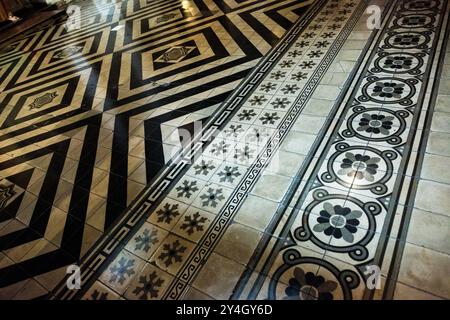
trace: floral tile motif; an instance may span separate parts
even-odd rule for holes
[[[224,162],[218,169],[215,174],[211,178],[211,182],[219,184],[232,188],[236,186],[247,169],[246,167],[238,165],[235,163]]]
[[[242,123],[234,122],[230,122],[222,131],[219,135],[219,137],[229,141],[231,141],[231,143],[236,142],[242,139],[242,138],[246,133],[250,126],[246,124]]]
[[[165,289],[170,283],[173,277],[152,264],[146,264],[146,265],[140,274],[134,278],[133,282],[130,285],[125,293],[125,298],[131,300],[151,300],[160,299]]]
[[[263,148],[273,135],[276,131],[276,129],[265,126],[252,125],[247,131],[243,137],[240,141],[240,142],[245,144],[243,145],[249,145],[256,146],[257,149],[260,150]]]
[[[161,227],[167,230],[171,230],[171,229],[177,222],[188,207],[189,206],[185,203],[168,198],[160,204],[153,212],[147,220],[149,222],[153,224]],[[175,189],[180,198],[184,197],[188,199],[195,196],[192,194],[197,191],[196,184],[184,183],[186,184],[181,184],[179,190]]]
[[[152,255],[156,250],[161,243],[168,234],[169,233],[165,230],[146,222],[137,232],[133,237],[131,241],[127,243],[125,249],[143,259],[144,260],[149,260]]]
[[[279,124],[283,118],[285,114],[284,112],[275,111],[271,111],[269,110],[267,111],[263,111],[256,120],[255,123],[256,125],[263,126],[271,128],[277,128]]]
[[[248,108],[243,108],[233,117],[232,121],[234,121],[248,124],[252,124],[258,117],[261,111],[260,108],[252,107],[246,107]]]
[[[186,176],[183,180],[182,178],[171,191],[168,196],[172,199],[176,199],[178,203],[180,201],[186,204],[191,204],[204,186],[205,182],[197,179],[193,177]],[[161,210],[163,212],[166,210],[170,210],[174,207],[171,206]],[[186,208],[183,204],[181,207]],[[172,224],[172,220],[168,222]]]
[[[177,272],[182,265],[186,257],[190,254],[195,244],[173,234],[169,234],[152,257],[150,263],[154,264],[159,268],[175,276]]]
[[[198,208],[202,208],[202,209],[212,213],[217,213],[222,207],[233,190],[221,185],[210,183],[204,187],[197,197],[193,203],[194,206]]]
[[[218,160],[222,160],[226,159],[228,155],[232,150],[234,146],[233,140],[227,140],[219,138],[213,141],[206,149],[204,153],[206,156],[217,159]]]
[[[120,296],[112,290],[97,280],[89,289],[85,294],[82,299],[85,300],[117,300],[121,297]]]
[[[259,153],[261,146],[248,143],[237,143],[228,157],[227,161],[236,164],[241,165],[248,166],[253,163]]]
[[[187,175],[194,177],[194,176],[198,179],[205,180],[203,181],[208,181],[211,177],[216,171],[220,165],[221,161],[214,158],[207,157],[202,155],[191,167],[187,173]]]

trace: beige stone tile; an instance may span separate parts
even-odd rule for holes
[[[286,137],[285,141],[282,143],[281,150],[298,153],[302,155],[307,155],[311,148],[317,136],[310,134],[300,132],[290,131]]]
[[[433,119],[431,125],[431,130],[434,131],[439,132],[450,133],[450,113],[444,112],[434,112],[433,115]]]
[[[189,287],[186,292],[182,299],[185,300],[212,300],[214,299],[210,297],[204,293],[192,287]]]
[[[435,111],[442,112],[450,113],[450,95],[438,95],[436,102],[435,109]]]
[[[446,133],[436,132],[430,132],[429,139],[426,152],[427,151],[429,153],[446,156],[450,157],[450,134]]]
[[[237,222],[251,227],[261,231],[265,230],[277,209],[278,203],[273,201],[252,195],[249,195],[240,209],[237,213],[234,219]]]
[[[328,116],[329,113],[333,106],[333,101],[323,100],[311,98],[308,102],[304,109],[303,113],[313,115],[325,117]]]
[[[299,169],[304,165],[305,160],[305,156],[300,154],[284,151],[279,149],[273,158],[272,158],[271,162],[267,168],[265,172],[272,172],[275,174],[281,175],[289,177],[293,177],[297,174]]]
[[[437,155],[429,154],[425,154],[424,160],[420,174],[420,177],[423,179],[430,180],[447,184],[450,184],[450,157],[446,157]]]
[[[412,287],[405,285],[401,283],[397,282],[395,290],[393,299],[396,300],[442,300],[442,299],[436,296],[432,295],[428,293]]]

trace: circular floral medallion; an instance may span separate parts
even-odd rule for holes
[[[333,275],[326,274],[327,278],[310,271],[306,272],[304,271],[304,267],[301,265],[294,268],[288,286],[285,290],[286,295],[285,299],[290,300],[333,300],[338,290],[338,283]]]
[[[369,223],[368,217],[361,208],[350,203],[347,205],[333,203],[327,201],[322,204],[322,208],[319,212],[319,216],[311,215],[309,222],[312,227],[313,234],[318,238],[323,238],[323,235],[326,235],[327,242],[331,238],[342,240],[340,246],[346,246],[354,244],[363,239],[366,234],[366,230],[359,228],[360,225],[367,227]]]
[[[362,131],[370,134],[387,136],[392,134],[393,124],[395,117],[390,115],[386,115],[378,113],[363,113],[359,121],[357,129],[358,133]]]
[[[377,103],[386,104],[394,104],[398,103],[404,105],[409,105],[412,103],[411,98],[415,95],[416,91],[414,86],[418,81],[415,79],[408,79],[406,80],[398,78],[385,78],[369,77],[367,82],[362,89],[363,95],[357,98],[362,102],[372,101]]]
[[[385,54],[383,53],[375,62],[375,68],[372,69],[373,72],[378,72],[393,73],[398,74],[407,73],[416,75],[421,73],[420,68],[423,66],[424,62],[422,58],[423,54],[419,53],[415,54],[407,53],[395,53]]]
[[[343,193],[329,194],[325,189],[316,189],[313,193],[313,200],[305,209],[302,219],[302,224],[293,231],[293,238],[299,241],[310,241],[320,247],[334,252],[343,253],[347,253],[355,260],[362,261],[368,257],[368,251],[365,246],[373,239],[376,228],[375,216],[382,212],[382,208],[377,202],[373,201],[363,202],[357,198]]]
[[[401,109],[394,111],[384,108],[366,108],[362,106],[358,106],[353,109],[354,112],[347,121],[347,128],[342,133],[343,136],[348,138],[352,137],[356,137],[363,140],[380,142],[385,141],[390,144],[399,144],[402,140],[402,135],[405,131],[407,125],[405,119],[409,117],[409,112]]]
[[[337,175],[348,178],[354,183],[354,180],[361,181],[366,181],[370,183],[374,182],[376,176],[379,172],[379,164],[382,158],[375,156],[366,154],[366,150],[361,150],[361,153],[346,152],[342,160],[342,161],[339,165],[340,169],[337,171]]]
[[[334,265],[318,256],[316,257],[310,255],[303,257],[299,251],[294,248],[289,248],[282,253],[283,262],[276,270],[271,277],[268,288],[268,298],[272,300],[278,299],[289,300],[330,300],[351,299],[352,295],[352,290],[359,286],[361,279],[355,271],[349,269],[341,270]]]
[[[366,225],[368,224],[368,219],[359,208],[355,208],[354,206],[344,206],[340,204],[333,204],[330,202],[325,202],[317,217],[310,216],[310,222],[313,226],[312,231],[317,234],[321,234],[322,233],[336,239],[341,239],[348,244],[352,244],[360,239],[364,236],[365,232],[358,232],[358,226],[362,223]]]

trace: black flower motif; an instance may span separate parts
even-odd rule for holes
[[[262,105],[263,103],[267,101],[267,98],[263,97],[265,96],[263,95],[259,96],[257,96],[251,97],[253,98],[249,100],[249,101],[252,106],[258,105]]]
[[[307,32],[309,33],[304,33],[303,36],[304,39],[310,39],[315,37],[317,35],[313,32]]]
[[[244,148],[235,150],[234,158],[240,161],[245,161],[251,159],[255,150],[251,149],[250,147],[246,145]]]
[[[392,82],[377,82],[375,86],[371,95],[375,97],[390,98],[395,98],[399,99],[401,98],[404,91],[404,84],[400,83]]]
[[[302,40],[302,41],[299,42],[295,44],[295,47],[298,47],[303,48],[309,46],[310,43],[307,41]]]
[[[384,66],[385,68],[394,69],[410,69],[412,64],[412,59],[410,58],[405,57],[401,56],[392,56],[385,59]]]
[[[192,215],[187,215],[184,217],[184,221],[182,225],[181,224],[180,229],[185,230],[188,235],[192,235],[195,232],[203,231],[204,227],[202,226],[206,223],[207,219],[208,218],[200,216],[199,212],[197,212]]]
[[[346,242],[351,243],[355,240],[353,234],[357,232],[357,227],[360,223],[359,219],[363,212],[356,210],[352,210],[347,207],[343,207],[339,205],[333,206],[330,202],[325,202],[323,206],[323,210],[320,211],[320,217],[316,218],[318,223],[312,228],[316,232],[324,232],[325,235],[335,237],[333,238],[339,239],[343,238]]]
[[[394,39],[394,43],[395,45],[404,46],[413,46],[418,45],[420,40],[420,36],[415,34],[400,34],[402,35],[397,35]]]
[[[289,68],[293,67],[295,63],[293,62],[295,61],[289,60],[285,60],[281,62],[280,65],[281,68]]]
[[[256,114],[253,109],[244,109],[237,115],[240,121],[248,120],[246,121],[248,121],[252,119]]]
[[[312,59],[313,58],[318,58],[324,53],[320,50],[312,50],[312,52],[311,50],[309,54],[308,52],[308,57]]]
[[[349,177],[353,177],[359,180],[365,179],[370,182],[374,182],[374,175],[376,174],[379,167],[377,163],[379,163],[381,159],[377,157],[371,157],[367,155],[356,154],[356,155],[350,152],[347,152],[340,166],[341,168],[337,173],[340,175],[346,175]]]
[[[296,84],[292,85],[286,84],[284,88],[281,89],[281,91],[285,94],[294,94],[300,89]]]
[[[195,174],[197,175],[201,174],[204,175],[208,175],[210,171],[214,169],[216,167],[212,164],[214,163],[210,160],[206,161],[205,160],[201,160],[201,163],[197,164],[194,166]]]
[[[301,67],[303,69],[311,69],[317,64],[315,63],[311,60],[309,61],[304,61],[298,66]]]
[[[226,182],[233,183],[235,179],[241,175],[241,173],[239,173],[239,169],[237,166],[233,167],[229,166],[225,166],[225,167],[222,171],[218,173],[218,176],[220,176],[220,181],[222,182]]]
[[[327,32],[323,33],[321,37],[324,39],[328,39],[334,37],[335,33],[333,32]]]
[[[293,50],[295,51],[288,52],[288,57],[295,58],[296,58],[302,55],[303,53],[304,52],[297,50]]]
[[[216,189],[210,188],[208,188],[207,192],[201,195],[200,198],[202,201],[203,199],[202,206],[210,206],[214,208],[216,208],[219,203],[220,202],[226,198],[223,195],[223,189],[221,188]]]
[[[325,280],[325,278],[319,275],[317,277],[314,273],[310,272],[305,273],[301,268],[297,267],[293,271],[294,277],[289,280],[289,285],[285,291],[288,300],[333,300],[333,296],[332,292],[337,289],[337,283],[333,281],[329,280]]]
[[[276,109],[280,108],[282,109],[286,108],[286,106],[290,104],[290,101],[286,98],[276,98],[271,104],[275,110]]]
[[[139,299],[146,300],[150,298],[154,298],[158,297],[159,290],[164,282],[164,280],[158,277],[157,273],[154,270],[151,274],[147,275],[141,275],[139,278],[139,284],[133,291],[134,294],[139,295]]]
[[[235,125],[233,124],[228,127],[228,128],[223,131],[228,137],[232,137],[236,138],[245,131],[242,127],[242,125]]]
[[[213,144],[211,150],[210,149],[211,154],[216,155],[214,156],[219,156],[227,153],[229,149],[230,145],[224,141],[219,141],[221,142],[215,143]]]
[[[265,83],[260,86],[260,91],[266,92],[267,93],[276,89],[276,84],[269,82],[267,83]]]
[[[304,80],[307,78],[308,74],[309,73],[301,72],[297,72],[296,74],[292,74],[291,77],[292,81],[293,80],[299,81]]]
[[[328,30],[329,29],[334,31],[340,28],[341,26],[340,24],[336,24],[335,22],[335,24],[328,26]]]
[[[324,48],[326,47],[331,43],[325,40],[323,41],[318,41],[315,45],[315,47],[319,49],[320,48]]]
[[[189,198],[193,195],[192,194],[199,190],[197,186],[197,181],[194,181],[184,180],[182,184],[176,188],[176,191],[178,191],[177,196],[180,197],[184,197]],[[178,208],[178,204],[174,204],[170,210],[173,210]],[[169,204],[166,204],[165,209],[169,209]]]
[[[177,240],[171,244],[167,243],[163,245],[163,250],[158,257],[159,260],[163,261],[163,262],[167,268],[168,267],[174,263],[183,261],[182,260],[183,254],[186,250],[188,248],[184,246],[178,241],[180,240]]]
[[[259,119],[263,124],[271,124],[271,125],[275,124],[276,121],[280,119],[276,112],[271,113],[267,112]]]
[[[361,118],[359,124],[357,131],[364,131],[369,133],[378,134],[389,135],[392,128],[394,116],[387,116],[379,114],[372,114],[364,113]]]

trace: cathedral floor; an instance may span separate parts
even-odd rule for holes
[[[450,1],[438,0],[78,0],[70,3],[81,13],[53,19],[0,45],[0,299],[290,299],[450,299],[450,84]],[[76,290],[67,285],[73,265],[80,267],[81,287]]]

